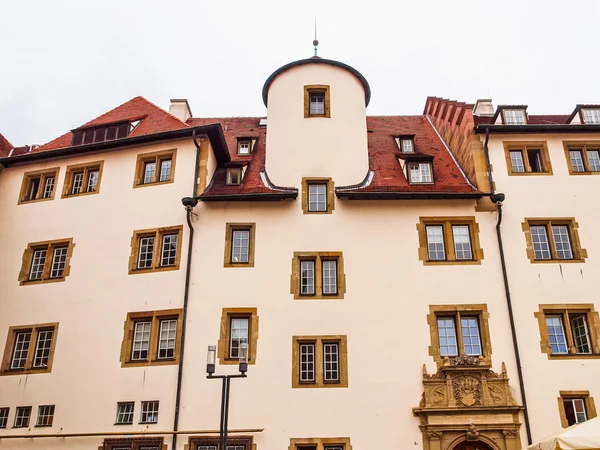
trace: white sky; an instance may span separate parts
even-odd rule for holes
[[[367,114],[421,114],[428,94],[474,103],[477,98],[492,98],[495,104],[529,104],[528,113],[571,113],[576,103],[600,103],[600,56],[599,42],[600,0],[524,0],[368,1],[208,0],[0,0],[0,131],[15,145],[44,143],[140,94],[167,110],[170,98],[188,98],[195,117],[266,115],[260,94],[265,80],[275,69],[291,61],[312,56],[314,16],[318,20],[319,56],[345,62],[360,71],[371,84],[372,98]]]

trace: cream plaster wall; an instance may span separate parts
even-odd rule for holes
[[[538,304],[593,303],[597,312],[600,308],[598,297],[600,282],[598,272],[600,268],[600,236],[597,231],[600,218],[597,197],[599,177],[592,175],[569,176],[563,141],[593,140],[600,141],[599,136],[578,134],[566,135],[491,135],[489,146],[494,179],[498,191],[506,194],[504,205],[504,219],[502,227],[511,290],[534,441],[561,429],[557,400],[560,390],[589,390],[591,396],[600,402],[600,359],[548,360],[547,355],[541,352],[539,326],[534,314],[539,308]],[[587,249],[589,256],[584,263],[568,263],[532,264],[527,257],[525,237],[521,225],[525,217],[574,217],[579,224],[579,235],[582,247]],[[537,141],[547,141],[553,172],[552,176],[509,176],[504,155],[503,141]]]
[[[324,64],[309,64],[290,69],[279,75],[271,84],[268,97],[268,128],[266,169],[272,182],[278,185],[300,187],[302,177],[333,177],[337,185],[357,184],[365,178],[368,168],[365,93],[362,85],[354,75],[344,69]],[[304,85],[330,85],[331,118],[304,118]]]

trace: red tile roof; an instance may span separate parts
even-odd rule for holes
[[[528,114],[528,124],[533,125],[560,124],[568,124],[569,115],[534,115]],[[475,125],[488,124],[493,124],[493,117],[486,117],[474,116],[474,121]]]
[[[3,157],[8,156],[13,147],[13,146],[0,132],[0,157]]]

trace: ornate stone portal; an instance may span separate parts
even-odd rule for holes
[[[424,364],[423,369],[423,380],[424,390],[419,407],[413,408],[413,412],[420,420],[420,428],[423,434],[423,450],[452,450],[459,444],[466,441],[483,443],[495,450],[521,450],[519,431],[520,427],[519,414],[523,408],[517,405],[511,393],[505,366],[502,362],[502,372],[498,375],[488,366],[480,365],[479,359],[466,356],[462,356],[447,361],[435,374],[429,375]]]

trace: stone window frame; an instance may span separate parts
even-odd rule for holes
[[[256,363],[257,351],[257,343],[259,335],[259,318],[257,314],[257,308],[242,308],[236,307],[234,308],[223,308],[220,323],[220,335],[217,350],[217,356],[221,365],[235,365],[239,364],[239,359],[233,358],[229,358],[229,345],[231,333],[231,319],[242,317],[249,319],[249,328],[248,333],[249,337],[248,348],[248,364],[253,365]]]
[[[61,198],[67,198],[98,194],[100,192],[104,161],[97,161],[67,166],[66,171]],[[89,175],[89,172],[95,170],[99,171],[97,186],[96,191],[86,192]],[[83,176],[82,187],[79,193],[71,193],[72,190],[73,180],[75,172],[83,172]]]
[[[347,335],[312,335],[310,336],[292,336],[292,388],[348,388],[348,378]],[[324,382],[323,344],[329,342],[337,342],[339,346],[339,368],[340,378],[339,382]],[[310,342],[315,344],[315,383],[300,383],[300,377],[299,348],[301,343],[305,343]]]
[[[463,347],[462,337],[459,320],[461,314],[471,317],[475,315],[478,319],[479,332],[481,343],[482,354],[479,358],[481,365],[487,366],[491,366],[492,362],[492,349],[489,325],[489,313],[487,308],[487,304],[458,304],[454,305],[429,305],[429,313],[426,318],[430,329],[430,340],[431,344],[428,349],[430,354],[438,367],[447,365],[450,361],[451,357],[442,357],[440,353],[440,348],[437,321],[438,317],[454,317],[456,330],[459,358],[463,353]]]
[[[522,224],[522,229],[525,235],[526,245],[526,253],[531,263],[536,264],[552,263],[556,264],[569,263],[584,263],[588,255],[587,250],[581,247],[578,231],[579,225],[574,217],[534,218],[524,218]],[[553,225],[566,225],[568,228],[572,254],[574,259],[561,259],[555,258],[556,254],[556,248],[553,234],[549,228]],[[535,255],[532,240],[530,226],[542,225],[546,226],[546,231],[549,243],[552,259],[535,259]]]
[[[175,365],[179,363],[180,358],[183,314],[183,309],[170,309],[168,310],[142,311],[136,312],[128,312],[123,327],[123,338],[120,353],[121,368],[154,366]],[[170,319],[177,319],[177,325],[174,358],[158,358],[158,351],[160,336],[160,321]],[[147,360],[131,360],[135,323],[141,321],[150,321],[151,323],[149,347]]]
[[[59,324],[57,321],[50,323],[46,323],[29,325],[13,326],[9,327],[5,348],[0,369],[0,376],[32,374],[51,373],[56,346]],[[11,369],[11,365],[15,343],[16,335],[21,332],[31,332],[31,336],[25,368],[21,369]],[[53,330],[52,341],[50,349],[47,366],[43,368],[33,368],[33,362],[35,355],[39,332]]]
[[[128,271],[129,275],[136,274],[175,270],[179,270],[180,266],[182,244],[183,224],[176,226],[172,226],[148,229],[134,230],[131,240],[131,251],[128,263]],[[154,250],[152,267],[146,268],[138,269],[138,262],[140,242],[141,238],[152,236],[155,238]],[[162,255],[163,235],[178,234],[176,256],[175,265],[163,266],[160,264]]]
[[[548,148],[547,141],[503,141],[507,171],[509,176],[548,176],[553,175],[553,170]],[[526,153],[528,149],[531,150],[540,150],[540,154],[543,171],[541,172],[532,172]],[[510,151],[515,151],[519,150],[523,152],[523,164],[526,172],[514,172],[512,169],[512,165],[510,155]]]
[[[580,398],[584,400],[586,411],[587,421],[597,416],[595,402],[593,398],[588,390],[570,390],[568,391],[559,391],[559,397],[557,397],[559,414],[561,422],[561,426],[564,428],[568,428],[569,426],[564,406],[564,400],[569,399]]]
[[[302,208],[304,214],[331,214],[335,208],[335,184],[330,177],[302,177]],[[309,184],[326,184],[327,188],[327,211],[309,211]]]
[[[600,141],[563,141],[563,145],[568,169],[570,175],[600,175],[600,171],[592,171],[589,163],[588,154],[588,150],[596,150],[600,152]],[[579,172],[574,171],[570,155],[570,150],[580,150],[582,153],[582,160],[584,165],[585,171]],[[587,148],[592,147],[594,148]]]
[[[325,450],[325,447],[340,447],[344,450],[353,450],[350,442],[350,438],[346,437],[330,437],[328,438],[291,438],[288,450],[302,450],[314,448],[317,450]]]
[[[343,252],[294,252],[292,262],[292,269],[290,285],[290,293],[294,295],[294,300],[336,300],[344,298],[346,291],[346,276],[344,272]],[[300,292],[300,268],[302,260],[315,260],[315,295],[302,295]],[[322,285],[322,262],[325,260],[337,260],[337,294],[323,294]]]
[[[154,445],[163,450],[167,450],[168,446],[164,442],[164,438],[161,436],[154,436],[152,437],[143,437],[121,438],[108,438],[104,439],[103,444],[97,448],[100,450],[111,450],[128,446],[132,450],[138,450],[144,446],[150,446]]]
[[[184,446],[184,450],[196,450],[198,445],[215,445],[218,450],[219,442],[219,436],[190,436],[188,439],[188,443]],[[253,440],[253,437],[249,435],[242,435],[240,436],[236,435],[230,436],[227,439],[227,445],[244,445],[244,450],[256,450],[256,445]]]
[[[252,222],[241,223],[227,222],[225,228],[224,268],[249,268],[254,267],[255,257],[255,244],[256,240],[255,236],[256,232],[256,223]],[[231,261],[233,235],[233,231],[244,230],[249,231],[249,239],[248,262],[246,263],[241,262],[239,263]]]
[[[331,116],[330,85],[304,85],[304,118],[330,118]],[[310,94],[324,94],[324,114],[310,114]]]
[[[168,184],[174,182],[176,163],[177,149],[169,149],[152,152],[137,154],[136,166],[134,176],[133,188],[136,188]],[[171,172],[169,180],[159,181],[160,171],[160,161],[171,159]],[[152,161],[156,162],[154,181],[147,183],[143,183],[145,164]]]
[[[599,314],[595,309],[591,302],[586,304],[539,304],[539,311],[535,312],[533,317],[537,318],[540,331],[540,345],[542,353],[547,354],[548,359],[589,359],[600,358],[600,318]],[[586,317],[592,350],[592,354],[585,354],[577,353],[576,354],[569,320],[565,320],[565,316],[570,313],[576,313],[585,314]],[[565,355],[561,354],[552,354],[549,338],[547,325],[545,320],[547,315],[561,315],[563,318],[563,326],[568,345],[569,353]]]
[[[55,166],[54,168],[50,168],[25,172],[23,178],[19,194],[18,205],[53,200],[57,190],[60,168]],[[26,197],[30,184],[31,180],[40,177],[40,183],[38,188],[38,192],[35,199],[31,200],[27,200]],[[48,177],[54,177],[54,186],[51,197],[46,198],[42,198],[44,189],[45,181]]]
[[[74,248],[76,244],[73,243],[73,238],[67,238],[29,243],[23,254],[21,268],[18,277],[20,286],[67,281],[66,277],[70,275],[70,263]],[[67,252],[63,276],[50,278],[50,273],[54,255],[54,249],[58,247],[67,247]],[[41,279],[35,280],[30,280],[30,273],[34,251],[47,249],[46,261]]]
[[[455,216],[427,217],[421,216],[416,226],[418,233],[419,244],[418,253],[419,259],[426,265],[436,266],[439,265],[480,265],[484,257],[484,253],[481,247],[479,237],[479,226],[474,216]],[[444,238],[444,243],[446,255],[446,260],[429,260],[429,255],[427,241],[427,232],[426,227],[431,225],[439,225],[443,226]],[[457,260],[453,243],[454,239],[452,229],[453,225],[468,225],[471,244],[472,260]]]

